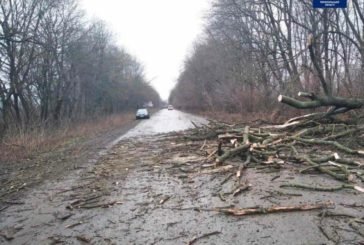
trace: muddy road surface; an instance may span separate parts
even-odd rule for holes
[[[280,185],[294,181],[302,183],[316,184],[337,185],[337,181],[314,175],[297,175],[297,170],[289,164],[278,172],[272,172],[259,169],[250,168],[243,173],[243,179],[249,181],[249,191],[235,192],[234,172],[230,168],[236,168],[239,163],[232,161],[221,167],[215,167],[207,160],[209,155],[216,150],[217,145],[185,140],[179,131],[193,127],[192,121],[197,125],[207,123],[204,119],[177,111],[162,110],[154,115],[148,120],[141,121],[137,126],[109,144],[99,155],[98,159],[92,159],[62,178],[47,182],[30,191],[23,197],[4,201],[5,205],[0,212],[0,243],[5,244],[360,244],[364,235],[360,221],[364,214],[363,209],[363,195],[353,190],[348,190],[337,192],[317,192],[293,189],[279,189]],[[296,206],[307,204],[326,203],[330,201],[337,204],[328,210],[318,210],[256,215],[238,217],[215,211],[223,208],[255,208],[271,206]],[[358,217],[359,221],[352,223],[353,218]]]
[[[122,141],[131,138],[138,138],[141,140],[148,135],[152,138],[158,134],[188,129],[195,126],[191,123],[202,124],[208,123],[205,119],[175,110],[162,110],[157,112],[148,120],[140,120],[134,128],[135,122],[119,130],[115,130],[104,137],[98,137],[91,140],[77,150],[79,152],[78,156],[64,156],[68,150],[56,155],[58,159],[52,159],[52,163],[48,169],[41,166],[48,164],[43,162],[47,157],[37,159],[28,166],[10,166],[5,165],[1,171],[2,179],[0,209],[0,244],[47,244],[58,243],[51,234],[62,234],[67,233],[67,228],[62,232],[62,224],[56,226],[53,222],[59,220],[59,215],[67,211],[63,205],[67,206],[68,200],[57,200],[53,198],[63,193],[70,193],[73,188],[84,182],[81,176],[93,171],[98,162],[107,157],[111,150],[116,144],[123,145]],[[65,239],[65,244],[79,244],[80,240]],[[142,154],[148,154],[149,149],[138,149],[145,152]],[[54,230],[54,232],[46,231],[45,226]],[[134,127],[125,133],[125,130],[130,126]],[[46,153],[45,156],[54,153]],[[11,193],[11,195],[6,195],[6,193]],[[43,184],[38,185],[39,181]],[[126,165],[131,162],[125,162]]]

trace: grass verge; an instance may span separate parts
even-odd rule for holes
[[[0,162],[3,163],[26,160],[40,153],[51,151],[63,147],[80,139],[93,137],[97,135],[126,125],[134,120],[134,113],[124,113],[77,123],[67,124],[57,129],[35,129],[30,132],[18,131],[13,131],[8,133],[0,145]]]

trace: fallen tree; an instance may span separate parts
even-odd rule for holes
[[[311,92],[299,92],[298,96],[302,98],[309,99],[305,101],[298,100],[294,98],[283,95],[282,94],[278,96],[278,101],[285,104],[298,109],[313,109],[321,107],[330,107],[326,113],[321,113],[311,114],[310,118],[313,117],[327,117],[346,112],[355,109],[359,109],[363,107],[364,103],[364,99],[358,98],[345,98],[337,96],[332,96],[332,91],[327,82],[324,76],[321,68],[318,62],[315,52],[315,41],[314,37],[310,34],[308,41],[308,48],[310,55],[311,60],[320,82],[324,94],[323,96],[317,95]]]
[[[309,98],[309,101],[302,101],[283,95],[279,95],[278,100],[280,102],[291,106],[298,109],[312,109],[322,107],[335,107],[330,111],[330,115],[331,115],[348,111],[352,109],[358,109],[364,106],[364,99],[360,99],[346,98],[330,96],[327,95],[323,96],[318,96],[312,93],[300,92],[298,94],[299,97]]]

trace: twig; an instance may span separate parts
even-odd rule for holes
[[[87,243],[90,243],[91,241],[91,240],[83,236],[76,236],[77,240]]]
[[[310,190],[317,191],[322,191],[331,192],[340,190],[345,189],[354,189],[359,191],[361,190],[358,190],[358,186],[357,186],[346,184],[340,185],[342,186],[330,187],[312,186],[300,184],[284,184],[279,186],[282,188],[289,187],[294,188],[298,188]]]
[[[25,203],[26,202],[12,201],[4,201],[5,204],[14,205],[24,205]]]
[[[364,208],[364,205],[360,205],[355,203],[351,204],[340,203],[342,204],[339,204],[345,207],[358,208]]]
[[[195,243],[195,242],[199,240],[213,235],[217,235],[221,233],[220,231],[213,231],[215,232],[211,232],[198,237],[194,237],[194,238],[186,244],[191,245]]]
[[[221,201],[225,202],[226,200],[223,193],[219,192],[218,195]]]
[[[335,178],[335,179],[342,180],[347,180],[348,176],[344,175],[341,175],[337,174],[330,170],[320,166],[320,165],[311,160],[312,159],[308,156],[306,155],[301,156],[303,157],[299,157],[304,161],[305,161],[322,172],[327,174]]]
[[[354,150],[339,143],[335,141],[330,141],[315,139],[306,139],[297,137],[293,137],[293,139],[303,143],[309,144],[328,145],[333,146],[342,151],[348,154],[357,154],[362,156],[364,155],[364,151],[358,150]]]
[[[364,232],[361,228],[357,223],[364,223],[364,220],[360,219],[354,219],[350,221],[349,224],[350,227],[353,228],[354,231],[361,236],[364,237]]]
[[[273,181],[277,179],[280,178],[280,175],[276,175],[278,176],[275,176],[270,180]]]
[[[232,195],[235,196],[236,196],[244,191],[246,191],[250,189],[252,185],[250,184],[244,183],[246,184],[244,184],[240,186],[236,189],[234,190]]]
[[[231,165],[225,165],[227,166],[216,167],[218,168],[208,170],[204,170],[199,173],[201,174],[208,174],[221,173],[229,171],[235,167]]]
[[[235,208],[221,209],[215,209],[215,211],[231,215],[238,216],[252,215],[259,214],[265,214],[283,212],[305,211],[320,209],[329,208],[333,206],[333,204],[330,200],[329,202],[316,204],[307,204],[295,206],[275,206],[268,208],[262,208],[264,207],[256,208],[245,208],[239,209]]]
[[[65,226],[65,228],[71,228],[75,227],[79,225],[81,225],[85,222],[82,221],[79,221],[79,222]]]
[[[159,204],[163,205],[161,204],[163,204],[171,198],[171,196],[168,196],[164,197],[164,198],[160,200]]]
[[[205,138],[203,145],[201,146],[200,151],[203,150],[206,144],[206,140]]]
[[[335,245],[338,241],[337,237],[336,239],[331,236],[330,235],[326,230],[324,227],[323,222],[324,219],[327,215],[327,213],[325,209],[324,211],[320,213],[320,218],[321,216],[319,223],[318,228],[319,226],[319,229],[324,236],[329,240],[333,242],[335,242]]]
[[[208,155],[207,158],[208,159],[209,159],[214,155],[216,154],[218,150],[217,149],[215,150]]]
[[[225,184],[234,174],[235,173],[231,173],[219,184],[221,185]]]
[[[5,206],[1,208],[0,207],[0,212],[4,211],[5,210],[11,206]]]
[[[108,208],[117,204],[122,204],[122,202],[115,201],[111,201],[113,202],[99,204],[93,205],[82,205],[78,206],[78,208],[89,209],[102,207],[103,208]]]

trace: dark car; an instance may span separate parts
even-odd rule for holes
[[[136,113],[136,119],[149,119],[150,117],[148,110],[144,108],[140,108],[142,109],[138,109]]]

